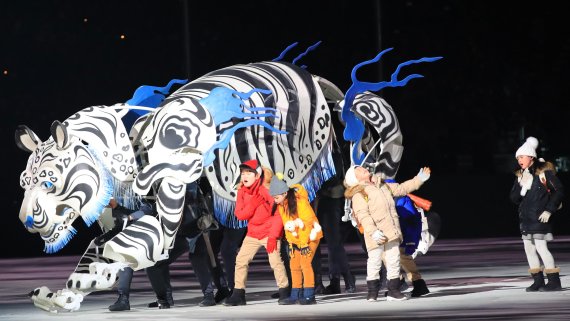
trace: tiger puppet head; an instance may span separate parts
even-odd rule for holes
[[[135,158],[129,138],[117,112],[112,108],[102,106],[85,108],[62,123],[55,121],[51,127],[51,136],[43,142],[29,127],[20,124],[15,133],[16,144],[19,148],[31,153],[26,166],[20,177],[20,185],[25,190],[24,197],[18,217],[30,233],[39,233],[45,243],[44,252],[55,253],[65,246],[76,233],[73,223],[80,216],[88,227],[98,219],[104,208],[113,196],[114,186],[123,182],[132,181],[137,173]]]

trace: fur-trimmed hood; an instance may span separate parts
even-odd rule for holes
[[[366,185],[359,184],[351,187],[349,187],[346,189],[344,194],[345,198],[351,199],[354,195],[358,193],[362,193],[366,195],[366,193],[364,190],[366,186]]]
[[[530,172],[535,175],[539,175],[545,172],[546,171],[552,171],[555,175],[556,173],[556,168],[554,164],[552,162],[546,161],[543,162],[536,160],[533,164],[529,169]],[[521,170],[516,170],[515,173],[516,176],[519,177],[523,174]]]

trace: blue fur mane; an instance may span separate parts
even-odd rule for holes
[[[313,166],[301,182],[301,185],[307,190],[309,197],[309,201],[311,202],[315,199],[317,191],[319,190],[323,183],[335,176],[336,172],[332,155],[332,140],[330,140],[324,147],[321,153],[315,162]]]
[[[75,228],[71,225],[59,232],[60,236],[57,242],[49,244],[47,242],[44,247],[44,252],[50,254],[57,252],[61,249],[74,237],[77,232]]]
[[[114,192],[114,178],[108,170],[100,159],[98,152],[88,146],[86,146],[91,153],[96,164],[99,168],[103,169],[102,174],[101,180],[103,192],[103,195],[94,202],[87,206],[83,209],[81,215],[85,223],[88,227],[99,218],[104,209],[109,203]]]

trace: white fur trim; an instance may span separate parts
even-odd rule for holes
[[[318,223],[314,223],[313,229],[311,231],[309,237],[311,241],[317,240],[316,239],[317,235],[322,229],[322,228]]]
[[[296,226],[297,226],[302,229],[304,226],[304,225],[303,221],[299,218],[295,219],[295,222]]]

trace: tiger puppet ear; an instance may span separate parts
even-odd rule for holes
[[[31,153],[36,150],[37,146],[42,142],[37,135],[30,129],[24,125],[19,125],[15,132],[15,140],[17,147],[27,152]]]
[[[50,129],[52,137],[56,143],[59,150],[65,149],[69,144],[70,143],[69,136],[65,127],[63,124],[56,120],[52,124]]]

